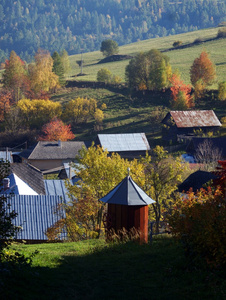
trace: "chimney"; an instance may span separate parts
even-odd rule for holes
[[[8,178],[4,178],[3,181],[3,189],[4,191],[10,188],[10,179]]]
[[[62,145],[61,140],[58,140],[58,146],[61,148]]]

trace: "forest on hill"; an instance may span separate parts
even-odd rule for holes
[[[225,21],[226,7],[225,1],[215,0],[104,0],[53,0],[1,0],[0,5],[0,63],[9,57],[10,52],[13,50],[24,60],[30,62],[39,47],[50,51],[50,52],[66,50],[70,55],[73,54],[98,50],[102,41],[110,38],[115,40],[119,45],[123,45],[142,40],[170,35],[216,26]]]

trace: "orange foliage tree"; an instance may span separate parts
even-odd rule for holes
[[[10,110],[11,103],[11,99],[12,97],[11,92],[10,92],[7,90],[1,90],[0,95],[0,121],[3,121],[5,118],[5,114],[7,114]]]
[[[190,108],[194,106],[193,99],[191,95],[191,87],[190,85],[186,85],[181,79],[179,75],[175,74],[173,74],[170,79],[171,87],[170,86],[172,100],[171,104],[174,109],[183,109]]]
[[[71,129],[71,125],[66,125],[60,120],[56,118],[50,122],[44,125],[42,128],[43,135],[39,137],[38,141],[59,141],[57,140],[66,141],[71,140],[75,138],[75,136],[72,132]]]
[[[198,58],[195,59],[190,69],[190,79],[193,86],[195,87],[197,83],[201,81],[204,87],[211,85],[214,81],[216,77],[216,71],[215,66],[211,60],[210,59],[207,52],[203,51]]]

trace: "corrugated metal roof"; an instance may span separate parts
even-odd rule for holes
[[[6,161],[7,159],[11,164],[13,162],[12,153],[11,151],[0,151],[0,160]]]
[[[70,197],[68,195],[68,191],[65,185],[65,181],[63,180],[44,180],[45,187],[46,193],[46,195],[55,195],[63,197],[63,198],[66,202],[70,201]]]
[[[103,148],[108,150],[110,152],[131,151],[145,151],[150,150],[150,147],[146,137],[145,133],[130,133],[126,134],[98,134],[98,139],[99,137],[100,144]]]
[[[170,111],[170,115],[172,116],[175,123],[178,128],[193,127],[206,127],[217,126],[221,126],[221,124],[214,112],[213,110],[198,110],[196,111]]]
[[[64,202],[61,197],[55,196],[40,196],[42,195],[34,196],[27,196],[15,195],[13,196],[8,196],[7,200],[7,204],[10,204],[10,211],[14,210],[18,215],[13,221],[14,225],[23,227],[22,229],[17,235],[14,239],[33,240],[48,240],[45,233],[47,229],[56,223],[56,222],[65,217],[64,209],[59,210],[57,214],[56,212],[58,206]],[[62,240],[67,237],[66,230],[61,234],[60,239]]]
[[[75,159],[76,155],[78,155],[78,151],[83,147],[85,147],[85,143],[80,141],[69,141],[65,142],[49,141],[40,141],[36,146],[27,159]]]
[[[130,176],[128,176],[122,180],[117,186],[104,197],[99,200],[106,203],[125,205],[130,206],[144,205],[148,205],[154,203],[155,201],[148,196],[132,179]]]

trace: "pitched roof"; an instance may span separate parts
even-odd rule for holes
[[[126,134],[98,134],[98,138],[101,146],[105,149],[106,149],[110,152],[131,151],[145,151],[150,150],[150,147],[146,137],[145,133],[128,133]]]
[[[85,148],[85,143],[80,141],[68,141],[64,142],[60,141],[59,142],[55,141],[39,141],[34,149],[28,157],[28,159],[58,159],[73,159],[78,155],[78,151],[84,146]]]
[[[5,190],[4,191],[5,194],[24,195],[38,195],[38,193],[32,189],[29,185],[22,180],[15,174],[13,174],[13,173],[8,176],[9,182],[9,187]]]
[[[130,206],[144,205],[148,205],[155,202],[155,201],[150,198],[132,179],[130,176],[127,176],[111,191],[104,197],[99,200],[106,203],[125,205]]]
[[[14,163],[12,164],[11,165],[11,172],[16,175],[24,182],[34,190],[38,194],[46,195],[45,194],[45,189],[44,185],[42,172],[33,166],[29,164],[25,163]]]
[[[214,112],[213,110],[199,110],[195,111],[170,111],[167,115],[163,120],[170,114],[172,117],[175,123],[178,128],[195,127],[204,127],[221,126],[221,124]]]
[[[204,171],[198,170],[200,171],[197,171],[188,176],[178,187],[179,192],[183,192],[183,191],[187,192],[192,188],[194,192],[195,192],[201,188],[202,188],[204,184],[205,184],[209,181],[217,178],[217,176],[210,172]]]
[[[57,196],[40,196],[42,195],[34,196],[30,196],[12,195],[7,197],[7,204],[10,204],[10,211],[14,210],[17,214],[17,217],[13,221],[14,225],[22,227],[22,230],[16,235],[15,239],[30,240],[47,240],[46,231],[50,227],[65,216],[63,209],[57,210],[60,204],[64,203],[61,197]],[[60,240],[65,239],[67,235],[65,230],[60,236]]]

